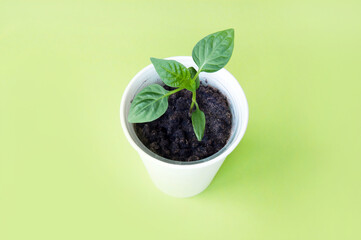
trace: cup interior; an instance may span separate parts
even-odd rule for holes
[[[128,122],[127,119],[131,103],[134,98],[141,90],[149,85],[157,83],[163,85],[161,80],[155,70],[153,65],[149,65],[137,74],[131,81],[122,97],[121,108],[121,119],[122,125],[128,139],[137,151],[142,151],[151,157],[166,163],[181,165],[190,165],[197,164],[213,160],[219,158],[224,158],[237,146],[244,134],[248,123],[248,104],[244,92],[236,79],[226,70],[222,69],[214,73],[200,73],[200,80],[203,84],[212,86],[218,89],[227,97],[232,115],[232,128],[230,137],[226,145],[218,152],[206,158],[190,162],[184,162],[167,159],[156,154],[151,151],[140,141],[135,132],[133,124]],[[188,67],[192,66],[198,69],[191,56],[186,56],[184,57],[174,57],[168,58],[179,62]]]

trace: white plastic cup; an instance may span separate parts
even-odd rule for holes
[[[169,195],[182,198],[194,196],[200,193],[207,188],[227,156],[232,152],[239,143],[245,133],[248,121],[248,106],[245,94],[238,82],[227,70],[222,69],[214,73],[200,73],[200,79],[203,84],[207,84],[217,88],[228,98],[232,114],[232,129],[230,138],[225,146],[218,152],[213,155],[203,159],[191,162],[184,162],[176,161],[164,158],[150,151],[138,138],[134,130],[133,124],[129,123],[127,119],[131,103],[134,97],[145,87],[151,84],[158,83],[162,83],[152,64],[139,72],[129,83],[122,97],[120,109],[120,119],[125,134],[128,140],[133,147],[139,154],[154,184],[163,192]],[[179,56],[167,58],[178,61],[187,67],[193,66],[197,69],[196,65],[191,56]]]

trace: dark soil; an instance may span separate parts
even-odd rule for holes
[[[201,110],[205,113],[206,121],[205,133],[203,139],[199,142],[196,137],[193,130],[189,109],[191,104],[192,93],[186,89],[170,96],[168,101],[169,105],[168,109],[164,115],[154,121],[146,123],[139,123],[135,124],[135,129],[136,133],[145,146],[155,153],[168,159],[183,161],[195,161],[205,158],[214,154],[224,147],[230,136],[232,124],[232,116],[227,99],[220,91],[212,87],[201,84],[197,92],[197,101]],[[168,91],[173,88],[165,87]]]

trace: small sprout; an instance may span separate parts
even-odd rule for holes
[[[192,58],[198,67],[198,71],[192,67],[187,68],[182,64],[177,61],[153,58],[151,59],[156,71],[164,83],[166,85],[177,89],[170,91],[166,90],[158,84],[153,84],[145,88],[139,93],[135,97],[131,105],[128,117],[128,121],[132,123],[138,123],[149,122],[157,119],[165,113],[168,107],[168,97],[173,94],[184,89],[188,90],[192,92],[192,102],[190,108],[192,123],[195,135],[200,142],[204,135],[206,122],[205,115],[200,109],[196,100],[196,91],[199,87],[200,83],[199,78],[199,73],[204,72],[213,73],[223,68],[229,61],[233,51],[234,43],[234,29],[229,29],[208,35],[197,43],[192,52]],[[197,108],[193,111],[194,106]]]

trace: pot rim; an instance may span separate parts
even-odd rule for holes
[[[136,74],[128,84],[122,95],[121,99],[120,110],[120,119],[122,127],[128,141],[137,152],[144,154],[158,164],[170,166],[178,168],[194,167],[203,167],[207,165],[212,164],[221,160],[228,156],[235,148],[243,137],[245,133],[248,123],[249,112],[248,111],[248,103],[244,92],[242,88],[239,83],[233,75],[225,69],[223,67],[219,72],[227,75],[235,81],[239,87],[240,94],[245,102],[244,103],[242,114],[246,114],[243,120],[245,122],[240,125],[240,132],[228,147],[220,154],[218,154],[223,148],[214,154],[206,158],[201,159],[196,161],[186,162],[178,161],[165,158],[153,153],[153,156],[146,152],[139,146],[135,143],[133,139],[130,135],[126,123],[127,119],[125,115],[125,109],[126,101],[130,100],[125,97],[130,90],[134,82],[147,71],[155,67],[151,63]],[[165,59],[181,61],[182,60],[193,60],[191,56],[176,56],[174,57],[165,58]],[[226,144],[224,147],[228,146]],[[238,119],[241,121],[241,118]]]

